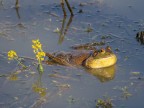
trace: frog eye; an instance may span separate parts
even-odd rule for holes
[[[105,53],[105,49],[102,48],[100,51],[103,55]]]

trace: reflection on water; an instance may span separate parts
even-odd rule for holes
[[[43,73],[39,73],[39,76],[37,80],[32,86],[32,90],[36,93],[37,93],[42,97],[46,96],[47,92],[46,93],[47,88],[43,87],[42,80],[41,82],[42,74]]]
[[[3,2],[4,1],[0,0],[0,7],[3,6]]]
[[[15,8],[18,9],[19,7],[19,0],[16,0],[15,4]]]
[[[59,38],[59,44],[61,44],[64,40],[65,35],[66,35],[68,30],[73,18],[73,16],[70,16],[70,17],[67,23],[66,23],[66,19],[68,17],[64,16],[62,22],[61,31],[60,29]],[[65,22],[66,24],[66,25],[65,27]]]
[[[19,12],[19,8],[15,8],[17,16],[19,19],[21,18]]]
[[[99,69],[87,69],[87,71],[91,74],[95,76],[102,82],[106,82],[111,80],[114,79],[116,68],[116,67],[114,64],[113,66]]]

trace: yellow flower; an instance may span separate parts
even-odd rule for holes
[[[32,43],[35,44],[40,43],[39,39],[35,40],[32,40]]]
[[[37,60],[39,61],[43,61],[45,56],[45,54],[42,49],[42,45],[39,40],[39,39],[35,40],[32,40],[33,46],[32,44],[33,51],[36,55]]]
[[[33,51],[35,54],[38,52],[38,48],[37,50],[36,46],[32,45]]]
[[[32,48],[35,49],[41,49],[42,45],[39,43],[32,45]]]
[[[14,50],[10,50],[8,53],[8,59],[11,60],[18,57],[16,52]]]
[[[34,45],[32,45],[33,50],[34,49],[36,49],[38,48]]]
[[[35,40],[32,40],[32,44],[33,42],[32,48],[34,49],[34,53],[37,53],[38,51],[42,51],[42,45],[39,40],[39,39]]]
[[[45,56],[45,52],[41,51],[43,52],[38,52],[36,55],[37,60],[43,61]]]

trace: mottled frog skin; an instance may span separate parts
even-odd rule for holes
[[[111,66],[115,64],[117,60],[117,58],[115,54],[114,54],[109,46],[107,46],[104,50],[103,48],[99,50],[81,50],[69,52],[68,53],[64,52],[59,52],[51,54],[50,53],[46,53],[46,55],[49,59],[45,62],[49,64],[52,63],[52,64],[55,63],[60,65],[71,66],[76,66],[81,65],[87,68],[102,68]]]

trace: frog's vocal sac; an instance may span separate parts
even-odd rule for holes
[[[48,64],[57,64],[67,66],[76,66],[81,65],[87,68],[93,68],[93,69],[109,67],[113,65],[117,62],[117,58],[115,54],[114,54],[109,46],[105,47],[107,48],[103,48],[98,50],[81,50],[69,52],[68,53],[64,52],[59,52],[51,54],[46,52],[46,57],[47,55],[48,59],[46,62]]]

